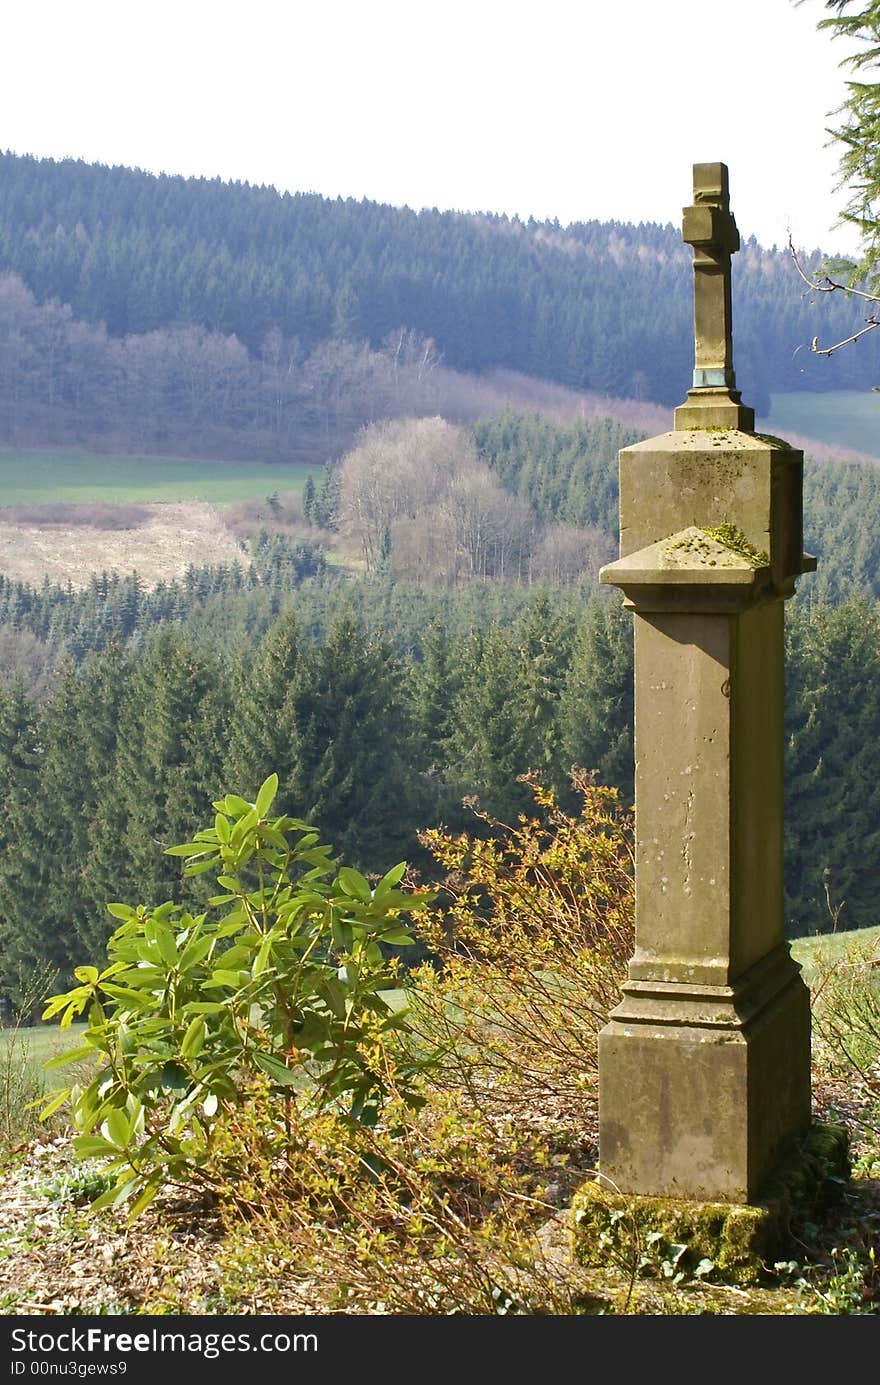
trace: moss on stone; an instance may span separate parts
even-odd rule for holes
[[[786,440],[766,433],[754,433],[755,437],[773,447],[789,451],[795,450]]]
[[[850,1177],[849,1138],[845,1127],[828,1124],[814,1124],[791,1158],[785,1161],[767,1185],[764,1200],[780,1202],[784,1207],[788,1224],[794,1224],[808,1216],[817,1206],[830,1201]]]
[[[659,1263],[673,1255],[677,1271],[692,1275],[699,1271],[709,1280],[750,1286],[759,1283],[772,1262],[784,1255],[792,1232],[835,1195],[849,1176],[848,1134],[843,1127],[815,1124],[766,1186],[764,1197],[752,1205],[624,1195],[596,1181],[583,1185],[573,1200],[571,1232],[573,1257],[583,1266],[614,1265],[634,1269],[646,1259]]]
[[[757,1283],[765,1257],[771,1253],[776,1234],[772,1211],[764,1207],[646,1197],[629,1197],[610,1191],[597,1182],[588,1184],[578,1192],[573,1204],[573,1250],[576,1259],[585,1266],[611,1262],[622,1264],[645,1259],[660,1262],[683,1246],[687,1248],[675,1258],[677,1270],[693,1275],[704,1261],[712,1261],[711,1277],[738,1284]]]
[[[711,528],[702,527],[702,532],[709,538],[741,556],[755,568],[765,566],[769,563],[768,555],[765,551],[757,549],[748,539],[741,529],[728,522],[724,522],[715,527]]]

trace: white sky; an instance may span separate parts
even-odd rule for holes
[[[784,246],[790,225],[797,246],[841,253],[855,249],[853,234],[831,231],[843,198],[834,192],[837,155],[827,144],[828,115],[844,97],[843,43],[817,31],[821,0],[580,0],[202,0],[5,0],[0,35],[0,147],[23,153],[131,166],[402,204],[574,219],[680,222],[681,206],[691,201],[691,164],[722,160],[730,169],[732,205],[741,234]]]

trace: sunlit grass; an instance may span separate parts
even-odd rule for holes
[[[880,959],[880,925],[861,929],[812,935],[791,940],[791,951],[794,958],[804,969],[805,976],[808,980],[819,964],[828,965],[846,956],[850,949],[857,945],[860,951],[874,948]]]

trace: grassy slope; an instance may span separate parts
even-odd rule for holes
[[[810,980],[816,962],[820,961],[826,964],[840,960],[854,947],[861,952],[865,949],[873,949],[876,956],[880,959],[880,925],[846,932],[820,934],[794,939],[791,943],[791,952],[795,959],[804,968],[805,979]]]
[[[263,497],[274,492],[301,492],[309,473],[318,473],[319,467],[239,461],[226,462],[168,457],[95,455],[76,449],[17,450],[0,448],[0,506],[44,502],[49,500],[142,502],[200,500],[218,504]],[[812,394],[802,392],[773,395],[771,413],[757,421],[760,429],[784,436],[793,435],[880,459],[880,393],[840,391]],[[580,399],[583,416],[612,416],[646,432],[663,431],[671,424],[671,414],[655,405],[638,405],[633,401],[605,399],[558,389],[548,397],[545,382],[530,381],[528,377],[498,374],[492,385],[481,382],[476,414],[489,414],[505,407],[525,412],[537,411],[566,422],[579,415],[574,402]]]
[[[19,1047],[23,1055],[26,1051],[29,1062],[36,1066],[66,1049],[71,1049],[79,1045],[85,1025],[81,1023],[72,1025],[66,1030],[62,1031],[58,1023],[51,1024],[38,1024],[18,1029],[0,1029],[0,1052],[7,1051],[10,1045]]]
[[[274,492],[301,492],[309,473],[320,469],[304,466],[261,463],[208,461],[149,456],[104,456],[69,450],[24,451],[8,449],[0,451],[0,505],[36,503],[53,500],[74,501],[96,500],[134,502],[200,500],[218,504],[263,497]]]

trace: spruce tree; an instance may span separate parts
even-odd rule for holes
[[[620,788],[625,799],[631,800],[634,789],[633,732],[633,635],[632,618],[617,597],[593,597],[576,629],[571,661],[560,703],[560,748],[566,764],[596,771],[600,783]]]
[[[0,685],[0,992],[18,1006],[26,996],[29,978],[45,958],[39,952],[39,921],[33,924],[27,905],[38,892],[47,870],[50,856],[44,841],[34,839],[31,823],[25,820],[22,810],[38,789],[40,778],[40,719],[22,681],[16,679],[10,686]]]
[[[833,927],[832,909],[841,904],[840,928],[853,928],[875,924],[880,846],[880,751],[876,731],[880,716],[880,614],[875,603],[856,597],[836,608],[794,609],[788,623],[786,810],[786,913],[788,929],[796,936]]]
[[[316,504],[316,491],[313,478],[311,473],[307,476],[303,491],[302,502],[303,516],[310,525],[316,524],[316,516],[315,512]]]
[[[249,652],[240,663],[235,679],[234,714],[230,724],[225,768],[229,789],[251,800],[267,776],[274,772],[284,784],[292,770],[292,728],[290,707],[291,691],[302,652],[298,622],[292,607],[288,607],[273,623],[254,652]]]
[[[223,758],[226,739],[227,710],[222,686],[223,670],[218,660],[193,645],[183,632],[167,626],[152,638],[128,683],[120,706],[118,738],[112,779],[105,785],[96,809],[96,829],[88,862],[91,897],[97,905],[114,899],[159,903],[179,896],[180,873],[173,859],[163,854],[165,847],[186,839],[204,817],[205,806],[224,789]]]
[[[401,686],[402,668],[387,643],[368,636],[350,615],[343,615],[333,622],[325,640],[298,661],[290,691],[289,708],[284,708],[291,727],[289,768],[279,787],[279,800],[288,812],[313,823],[339,854],[366,869],[381,871],[408,853],[414,842],[414,778],[410,768],[412,731]]]
[[[464,649],[464,678],[455,709],[455,728],[451,740],[448,773],[463,795],[476,795],[482,808],[494,816],[509,817],[527,808],[531,795],[516,779],[529,770],[541,767],[530,762],[535,746],[533,712],[520,676],[521,660],[512,636],[495,625],[484,634],[473,634]]]

